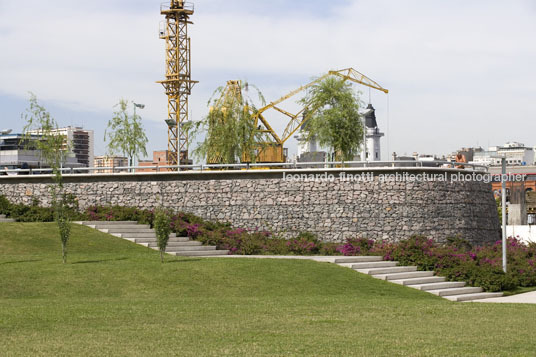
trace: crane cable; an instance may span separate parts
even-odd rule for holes
[[[390,130],[389,126],[390,122],[390,108],[389,93],[387,93],[387,125],[386,129],[387,137],[387,157],[386,161],[390,161]]]

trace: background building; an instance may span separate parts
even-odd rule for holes
[[[534,147],[526,147],[524,144],[516,142],[509,142],[502,146],[497,146],[491,147],[486,151],[475,152],[472,160],[467,160],[473,163],[488,166],[501,166],[501,157],[505,157],[508,166],[522,166],[533,165],[535,161]]]
[[[5,130],[0,133],[0,168],[17,169],[29,169],[48,168],[48,165],[42,157],[40,151],[31,146],[31,142],[27,145],[27,138],[25,138],[23,134],[11,133],[11,130]],[[71,168],[83,167],[83,165],[79,163],[74,155],[67,155],[62,167]],[[30,139],[37,141],[42,139],[41,135],[33,134]]]
[[[140,161],[138,165],[140,167],[148,167],[150,168],[140,168],[136,169],[136,172],[153,172],[160,171],[158,172],[169,171],[173,171],[166,168],[161,169],[151,168],[150,167],[171,166],[171,152],[166,150],[164,151],[153,151],[153,160],[151,161],[145,160],[147,161]]]
[[[85,130],[80,127],[70,127],[61,128],[52,131],[52,134],[59,135],[63,135],[66,139],[66,148],[68,144],[77,162],[81,164],[84,167],[92,167],[94,160],[94,134],[93,130]],[[28,133],[39,135],[41,130],[32,130]]]
[[[121,167],[128,167],[129,163],[128,158],[119,156],[110,156],[106,155],[104,156],[97,156],[94,158],[94,162],[93,166],[96,168],[107,168],[100,170],[95,170],[94,173],[104,173],[121,172],[121,171],[125,172],[128,170],[115,170],[112,168]]]

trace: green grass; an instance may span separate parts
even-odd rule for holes
[[[163,356],[176,355],[187,356],[318,355],[343,356],[398,355],[402,356],[459,355],[484,356],[533,356],[535,351],[536,309],[535,305],[453,303],[426,293],[377,280],[331,264],[308,261],[259,259],[205,259],[168,257],[165,264],[159,263],[159,253],[81,226],[74,226],[69,248],[68,264],[62,264],[59,240],[55,224],[0,224],[0,355],[46,355],[99,356],[108,355]]]
[[[536,287],[516,287],[516,288],[511,290],[503,291],[503,295],[506,296],[510,296],[525,293],[529,292],[536,291]]]

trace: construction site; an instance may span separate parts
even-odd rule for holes
[[[327,161],[328,156],[325,152],[319,157],[320,149],[315,142],[315,133],[308,133],[308,123],[327,103],[316,104],[302,99],[311,88],[330,77],[334,77],[346,84],[354,84],[389,94],[389,90],[355,69],[350,67],[341,69],[331,69],[320,75],[308,83],[267,103],[263,101],[256,105],[248,96],[251,84],[231,78],[218,92],[219,96],[212,101],[204,130],[205,142],[204,159],[207,164],[268,164],[263,167],[273,167],[290,161],[286,145],[293,136],[299,141],[299,155],[306,161]],[[197,81],[193,80],[191,71],[192,65],[191,42],[187,29],[193,24],[194,3],[177,0],[173,0],[161,6],[161,14],[166,19],[160,24],[159,36],[166,42],[166,68],[165,79],[159,82],[164,87],[168,102],[168,116],[166,121],[168,136],[168,166],[188,166],[192,164],[191,135],[192,127],[201,128],[200,123],[194,123],[189,116],[189,98]],[[372,104],[369,101],[366,113],[351,119],[356,127],[363,127],[360,147],[355,149],[359,154],[346,161],[381,161],[380,139],[384,134],[379,132]],[[227,124],[241,127],[241,134],[227,135],[224,128]],[[226,139],[228,145],[239,147],[238,152],[229,153],[227,147],[216,143]],[[274,129],[276,120],[280,127],[283,123],[284,129],[281,133]],[[328,158],[333,161],[337,156],[335,152]]]

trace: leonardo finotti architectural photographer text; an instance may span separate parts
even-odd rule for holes
[[[521,182],[525,180],[525,175],[515,175],[511,174],[501,175],[492,175],[488,173],[479,173],[475,172],[469,173],[453,173],[455,174],[441,173],[436,174],[430,173],[413,173],[407,172],[399,173],[379,174],[375,175],[371,172],[354,174],[350,173],[342,172],[336,174],[327,172],[315,174],[305,174],[283,173],[283,180],[288,181],[327,181],[332,182],[336,180],[348,182],[372,182],[376,181],[383,182],[472,182],[483,182],[487,183],[496,182]]]

